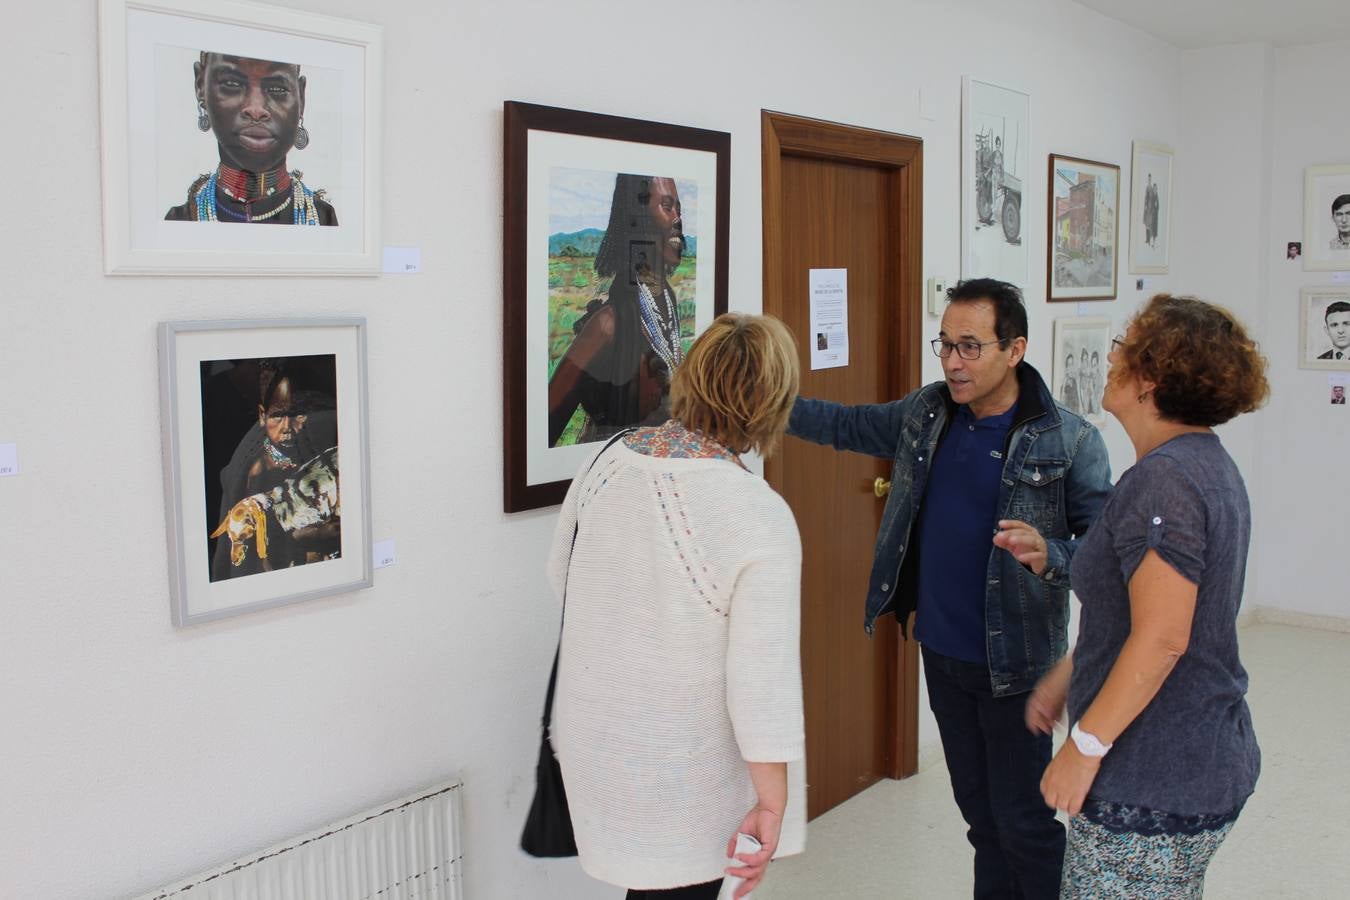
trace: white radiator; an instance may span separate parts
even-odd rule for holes
[[[453,781],[416,793],[147,894],[137,900],[458,900],[462,899],[461,808],[461,782]]]

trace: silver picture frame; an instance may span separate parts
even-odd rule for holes
[[[172,621],[175,626],[187,626],[363,589],[373,585],[366,321],[362,317],[161,322],[158,329],[164,494]],[[218,504],[212,512],[213,480],[221,486]],[[220,446],[229,453],[229,463],[221,468]],[[281,429],[278,443],[271,443],[272,428]]]

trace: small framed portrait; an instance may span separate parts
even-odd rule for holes
[[[1303,265],[1305,270],[1350,270],[1350,164],[1309,167],[1305,169],[1304,228],[1302,245]]]
[[[576,470],[601,441],[630,426],[659,423],[668,418],[670,380],[696,335],[726,308],[730,136],[726,133],[513,102],[505,103],[504,361],[505,415],[505,510],[512,512],[560,503]]]
[[[159,330],[166,510],[173,622],[182,626],[371,586],[372,570],[364,319],[318,319],[162,323]]]
[[[1114,165],[1052,154],[1049,158],[1048,261],[1048,301],[1112,300],[1117,297],[1118,255],[1119,166]]]
[[[380,260],[380,96],[382,31],[379,26],[235,0],[100,0],[100,55],[105,271],[112,275],[169,274],[250,275],[267,274],[377,274]]]
[[[962,277],[994,277],[1026,289],[1029,278],[1028,231],[1029,219],[1030,139],[1030,96],[1023,91],[967,76],[963,77],[962,118]]]
[[[1286,249],[1286,259],[1290,261],[1296,260],[1300,258],[1302,254],[1302,242],[1287,242]]]
[[[1167,145],[1144,141],[1134,141],[1131,174],[1130,235],[1130,273],[1167,274],[1170,267],[1170,221],[1172,209],[1173,149]]]
[[[1300,368],[1340,371],[1350,371],[1350,286],[1337,287],[1308,287],[1301,290],[1301,309]]]
[[[1102,406],[1108,366],[1106,358],[1111,349],[1112,321],[1105,317],[1071,317],[1054,319],[1052,379],[1052,394],[1059,404],[1100,428],[1106,424],[1106,414]]]

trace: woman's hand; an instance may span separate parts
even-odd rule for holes
[[[993,538],[994,545],[1009,552],[1018,562],[1027,567],[1037,576],[1042,575],[1048,564],[1048,549],[1046,541],[1037,529],[1026,523],[1018,520],[999,520],[998,525],[1000,530]]]
[[[782,814],[758,805],[749,811],[737,830],[755,837],[761,842],[761,849],[754,853],[735,855],[736,834],[732,835],[728,843],[727,858],[734,858],[744,865],[738,867],[730,867],[725,870],[727,874],[745,879],[732,897],[737,900],[750,894],[758,885],[766,873],[768,865],[778,845],[782,823]]]
[[[1071,656],[1067,656],[1040,680],[1028,698],[1025,714],[1026,725],[1032,733],[1050,734],[1063,714],[1072,672]]]
[[[1100,758],[1084,756],[1071,739],[1066,742],[1047,768],[1041,781],[1041,791],[1047,805],[1055,809],[1063,810],[1071,817],[1076,816],[1081,810],[1087,795],[1100,767]]]

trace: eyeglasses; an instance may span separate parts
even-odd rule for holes
[[[1001,345],[1006,342],[999,340],[984,342],[965,341],[951,342],[938,338],[929,342],[934,354],[940,358],[946,359],[950,357],[954,348],[961,358],[967,360],[974,360],[980,358],[983,347],[993,344]]]
[[[1112,350],[1117,350],[1123,348],[1125,344],[1125,340],[1123,336],[1117,335],[1111,339]]]

